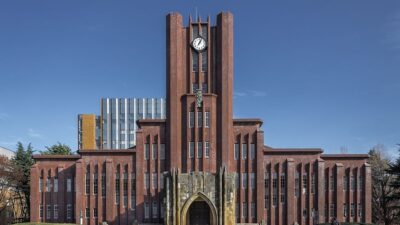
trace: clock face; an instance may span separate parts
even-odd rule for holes
[[[207,46],[206,43],[205,39],[201,37],[199,37],[195,38],[192,42],[192,45],[195,50],[200,51],[204,50],[206,47]]]

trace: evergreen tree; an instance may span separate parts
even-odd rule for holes
[[[396,160],[396,161],[391,164],[389,169],[388,172],[394,176],[394,178],[391,182],[391,187],[395,190],[390,196],[391,200],[395,202],[396,202],[395,208],[396,210],[396,216],[399,220],[400,221],[400,153],[399,155],[399,156]],[[399,150],[399,154],[400,152],[400,148]]]
[[[30,197],[30,169],[34,162],[32,157],[33,153],[33,149],[31,144],[29,143],[26,149],[24,147],[22,143],[18,142],[17,146],[17,150],[15,155],[12,159],[12,163],[15,167],[16,183],[16,189],[20,195],[25,200],[22,204],[23,215],[27,218],[29,217]]]
[[[41,154],[48,155],[71,155],[72,153],[71,149],[68,145],[57,142],[57,144],[55,144],[50,147],[45,146],[47,150],[42,152],[41,153]]]

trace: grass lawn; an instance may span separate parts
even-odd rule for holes
[[[13,225],[73,225],[70,223],[33,223],[27,222],[25,223],[17,223]]]

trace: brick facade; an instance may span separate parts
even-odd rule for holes
[[[341,221],[371,222],[371,205],[370,168],[367,163],[368,155],[335,155],[323,154],[322,149],[279,149],[265,146],[261,119],[233,119],[232,105],[233,87],[233,16],[228,11],[218,14],[216,25],[212,27],[209,18],[205,21],[189,21],[189,26],[184,28],[181,14],[172,13],[167,16],[167,119],[145,119],[137,121],[139,128],[136,134],[136,147],[124,150],[82,150],[72,156],[35,156],[36,163],[31,170],[31,222],[71,222],[95,225],[105,221],[111,224],[156,224],[179,225],[194,224],[229,225],[237,223],[261,223],[273,225],[307,225],[329,221],[335,216]],[[202,51],[195,50],[192,41],[201,36],[208,46]],[[189,213],[205,211],[204,216]],[[208,221],[199,222],[203,217]]]

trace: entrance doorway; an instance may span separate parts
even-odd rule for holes
[[[189,214],[188,218],[189,222],[188,225],[209,225],[211,224],[210,219],[210,209],[208,205],[205,201],[194,201],[190,206],[189,210]]]

